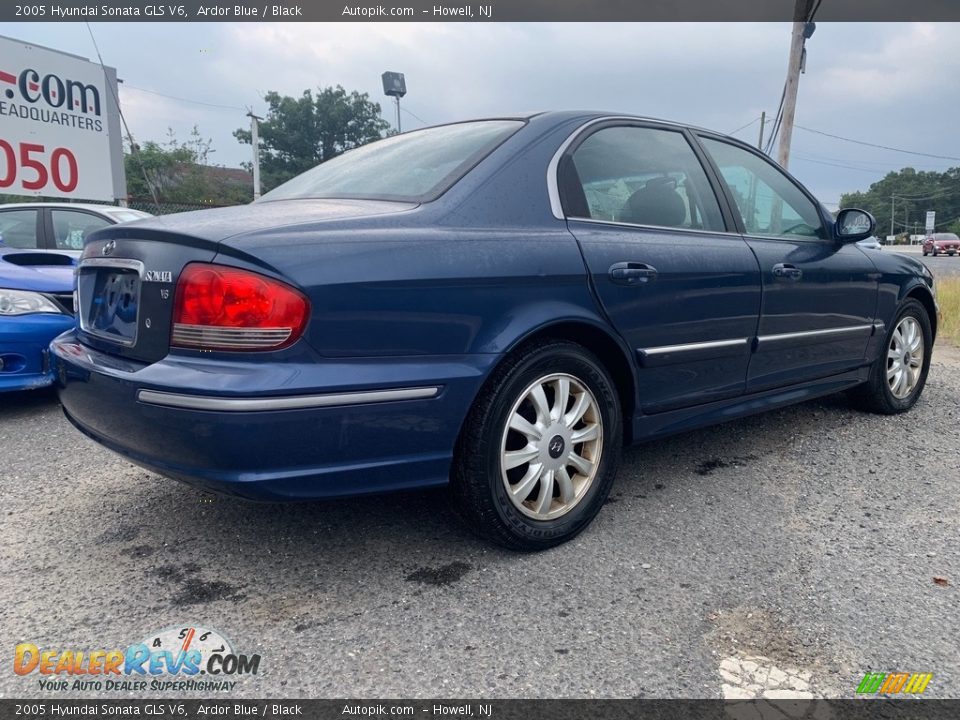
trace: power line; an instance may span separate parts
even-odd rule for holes
[[[759,116],[752,120],[748,123],[734,130],[730,131],[725,134],[732,135],[745,129],[753,125],[761,119]]]
[[[185,98],[147,89],[129,85],[124,82],[123,89],[129,89],[188,103],[216,108],[224,109],[245,111],[246,107],[234,106],[212,103]]]
[[[960,157],[933,154],[915,151],[862,141],[833,134],[798,125],[794,126],[806,131],[844,141],[866,146],[908,154],[945,160],[960,161]]]
[[[419,121],[426,126],[430,124],[421,118],[417,115],[405,107],[401,107],[401,110],[409,115],[410,115]]]
[[[808,158],[824,161],[847,163],[852,168],[858,167],[865,170],[874,169],[878,171],[888,170],[892,167],[890,161],[866,160],[852,160],[834,155],[821,155],[801,149],[798,153],[803,154]],[[910,165],[916,169],[938,171],[944,166],[944,162],[917,162]]]
[[[768,141],[765,146],[764,151],[768,156],[772,150],[781,126],[783,109],[786,96],[786,82],[783,88],[778,110],[774,119],[771,132]]]
[[[792,153],[791,157],[800,161],[840,168],[852,170],[876,175],[885,172],[882,170],[858,167],[836,163],[810,158],[800,154]]]
[[[927,195],[913,196],[895,194],[891,196],[900,200],[915,201],[935,199],[949,195],[958,192],[959,188],[943,188]]]
[[[909,229],[912,227],[918,227],[924,222],[921,220],[910,222],[905,222],[894,219],[893,221],[894,225],[902,228]],[[960,216],[959,216],[952,219],[939,222],[932,226],[935,228],[951,224],[959,220],[960,220]]]
[[[146,184],[151,194],[157,213],[160,214],[160,208],[155,189],[150,181],[145,167],[140,156],[138,148],[134,140],[123,112],[113,85],[106,76],[106,71],[100,51],[91,27],[89,22],[85,22],[89,34],[98,58],[101,69],[104,74],[104,84],[109,90],[117,107],[117,110],[127,135],[131,148],[131,154],[136,158],[141,170]]]

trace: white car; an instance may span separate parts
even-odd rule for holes
[[[859,247],[872,250],[882,250],[882,245],[879,241],[875,236],[872,236],[867,238],[856,243]]]
[[[24,203],[0,204],[0,246],[25,249],[65,250],[76,251],[82,250],[85,237],[94,231],[109,225],[152,217],[149,213],[118,206],[59,202],[44,203]]]

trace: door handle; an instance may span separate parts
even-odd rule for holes
[[[630,262],[620,262],[613,265],[609,268],[609,275],[612,281],[619,284],[634,285],[648,282],[654,280],[658,277],[658,271],[651,266],[642,263]]]
[[[772,272],[774,277],[790,280],[799,280],[802,275],[802,270],[790,264],[782,263],[774,265]]]

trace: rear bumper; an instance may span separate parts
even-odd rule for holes
[[[51,340],[74,325],[74,318],[66,315],[37,313],[32,314],[0,318],[0,391],[12,391],[33,389],[51,385],[55,378],[49,359],[47,350]]]
[[[67,418],[86,435],[143,467],[203,488],[259,500],[306,499],[370,493],[446,484],[454,445],[466,412],[496,355],[271,363],[212,359],[201,356],[171,356],[150,365],[136,364],[90,349],[67,332],[52,343],[61,401]]]

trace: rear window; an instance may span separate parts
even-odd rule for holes
[[[146,218],[152,217],[149,213],[133,210],[121,210],[117,211],[109,211],[106,213],[118,223],[128,222]]]
[[[521,127],[525,123],[515,120],[494,120],[462,123],[424,129],[384,139],[350,151],[323,163],[265,194],[260,202],[302,198],[358,198],[420,202],[432,200],[449,188],[476,164]]]

